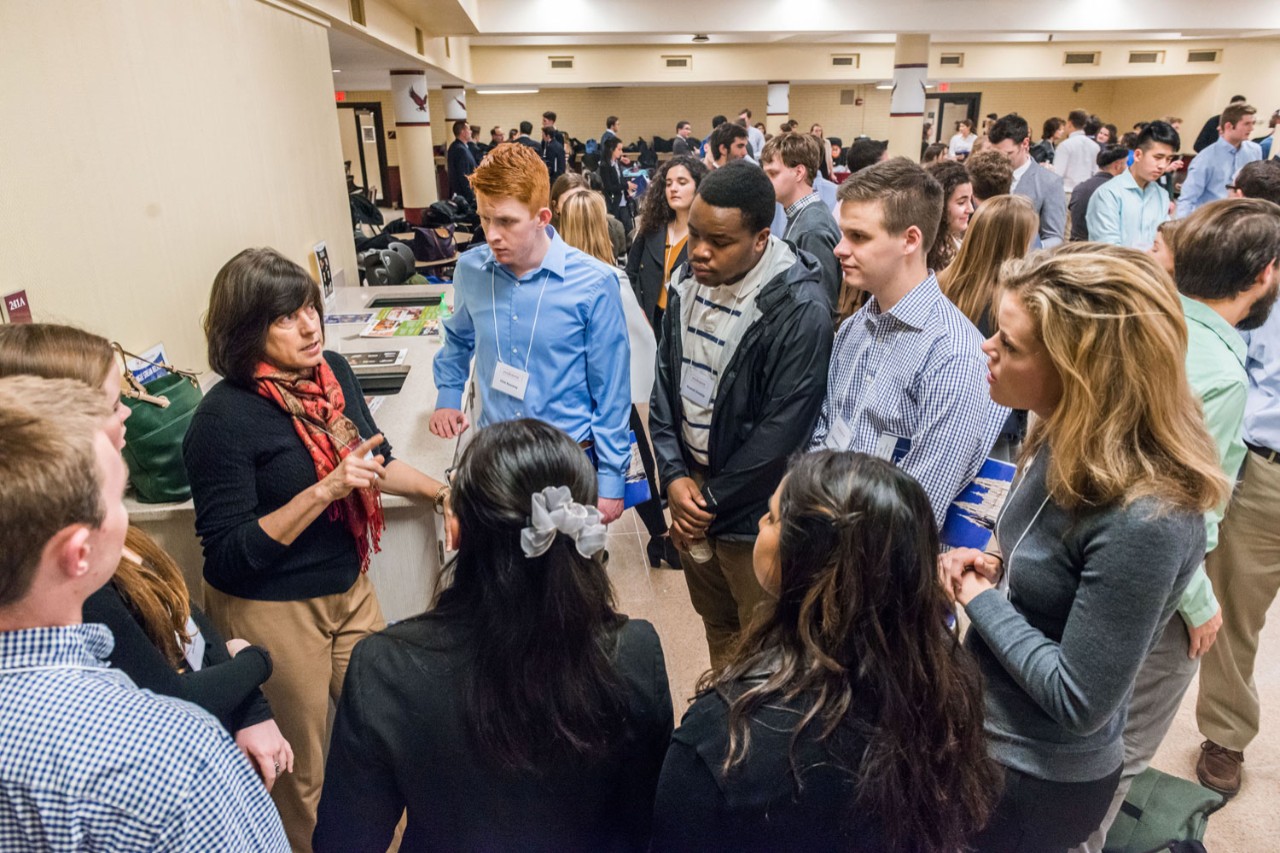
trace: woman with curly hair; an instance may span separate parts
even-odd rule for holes
[[[945,200],[941,219],[936,238],[927,256],[927,266],[939,275],[954,259],[967,230],[970,218],[974,211],[973,186],[968,172],[962,163],[952,160],[938,160],[926,165],[925,169],[943,186]]]
[[[661,317],[666,305],[666,285],[675,269],[687,260],[686,248],[689,214],[698,186],[708,170],[701,161],[691,156],[678,156],[664,162],[654,176],[651,190],[645,194],[635,241],[628,253],[626,271],[646,317],[650,318],[656,333],[661,327]]]

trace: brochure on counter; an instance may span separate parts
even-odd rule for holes
[[[381,309],[360,333],[361,337],[377,338],[415,336],[439,337],[441,333],[440,328],[440,321],[451,316],[447,307],[443,303],[439,305],[404,307],[390,307]]]

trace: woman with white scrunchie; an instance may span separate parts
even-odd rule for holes
[[[663,654],[652,625],[616,613],[611,585],[600,558],[608,537],[596,506],[596,473],[572,438],[539,420],[496,423],[476,433],[453,474],[445,521],[457,550],[434,609],[369,637],[355,648],[336,717],[314,843],[315,851],[386,850],[403,811],[408,810],[402,849],[647,850],[656,783],[674,722]]]

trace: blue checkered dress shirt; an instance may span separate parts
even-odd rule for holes
[[[138,689],[126,675],[105,665],[115,641],[105,626],[94,624],[0,632],[0,851],[288,851],[278,813],[260,780],[218,721],[192,704]]]
[[[811,443],[811,449],[820,449],[827,441],[834,415],[850,425],[853,437],[847,450],[874,454],[885,435],[910,439],[910,448],[898,464],[924,486],[939,527],[952,500],[973,477],[991,449],[1010,411],[991,402],[986,381],[988,370],[980,333],[941,292],[933,273],[883,314],[874,296],[839,328],[834,344],[826,397]]]

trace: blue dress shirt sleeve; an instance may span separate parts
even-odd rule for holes
[[[1123,240],[1119,198],[1118,194],[1108,191],[1105,184],[1093,194],[1089,201],[1086,218],[1089,240],[1097,242],[1123,246]]]
[[[588,390],[592,406],[591,431],[599,464],[599,493],[601,498],[623,498],[626,472],[630,461],[629,423],[631,402],[630,379],[630,350],[617,276],[613,275],[602,279],[587,307],[586,338],[586,367]]]
[[[475,349],[475,331],[473,319],[465,302],[466,285],[463,265],[459,264],[456,273],[453,314],[442,322],[445,339],[443,347],[437,354],[433,362],[433,377],[438,390],[436,409],[461,409],[465,386],[469,376],[471,360]]]

